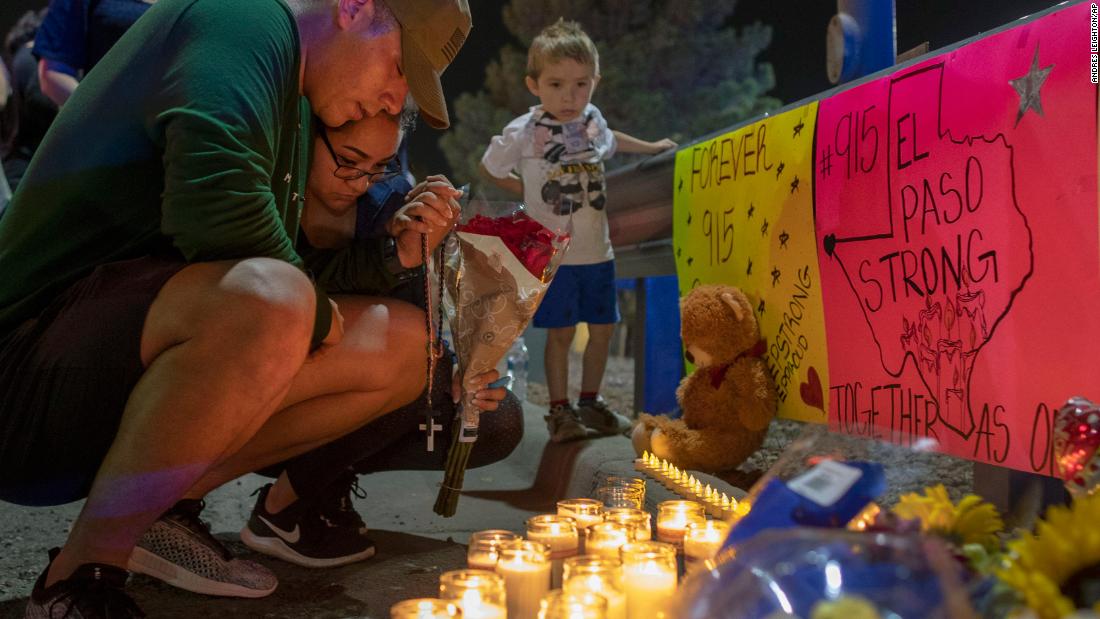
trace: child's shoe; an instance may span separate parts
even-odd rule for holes
[[[587,432],[578,415],[578,411],[569,403],[552,406],[549,410],[549,414],[545,418],[551,441],[557,443],[563,443],[587,438]]]
[[[630,420],[609,408],[601,396],[594,399],[580,400],[578,404],[578,412],[580,421],[586,426],[596,431],[601,435],[606,436],[625,433],[631,426]]]

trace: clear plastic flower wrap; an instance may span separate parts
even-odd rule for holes
[[[960,567],[938,539],[926,536],[852,532],[838,529],[797,528],[762,532],[737,547],[720,552],[708,569],[699,570],[682,585],[673,617],[680,619],[777,619],[784,618],[821,619],[886,619],[974,617],[960,579]]]
[[[480,411],[474,404],[473,378],[495,368],[515,340],[527,327],[547,290],[567,247],[571,230],[571,220],[565,216],[552,221],[537,221],[529,215],[521,203],[473,200],[463,206],[461,220],[455,232],[447,238],[443,246],[444,307],[447,313],[463,389],[456,429],[447,458],[444,479],[435,506],[436,513],[449,517],[455,513],[472,444],[476,441]]]

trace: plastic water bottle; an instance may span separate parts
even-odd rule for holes
[[[519,336],[512,345],[506,357],[507,365],[506,373],[510,377],[511,385],[511,390],[515,396],[522,401],[526,401],[527,389],[527,379],[528,351],[522,336]]]

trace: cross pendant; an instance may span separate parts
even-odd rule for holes
[[[419,430],[427,432],[427,452],[434,452],[434,434],[436,430],[442,430],[443,426],[431,420],[427,423],[423,423],[419,424]]]

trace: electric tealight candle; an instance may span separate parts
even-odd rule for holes
[[[677,574],[676,549],[671,545],[659,542],[634,542],[621,547],[621,554],[623,565],[623,580],[627,606],[627,619],[659,619],[667,616],[668,608],[676,592]]]
[[[634,532],[633,537],[633,541],[646,541],[652,539],[652,533],[651,518],[649,513],[639,509],[629,508],[613,508],[605,510],[604,517],[605,521],[614,522],[618,522],[627,526]]]
[[[462,616],[461,612],[453,602],[434,598],[417,598],[402,601],[392,606],[390,610],[390,619],[448,619]]]
[[[579,538],[579,552],[584,554],[585,550],[586,529],[590,526],[603,521],[603,515],[604,507],[602,502],[591,499],[580,498],[557,501],[557,515],[571,517],[576,521]]]
[[[502,543],[498,548],[499,557],[496,567],[496,572],[503,577],[505,584],[508,619],[535,619],[538,613],[541,599],[550,589],[550,578],[551,566],[549,549],[545,544],[529,541],[518,540]]]
[[[602,596],[588,592],[568,592],[556,589],[545,596],[541,603],[538,619],[607,619],[607,602]]]
[[[587,533],[586,550],[589,554],[618,559],[621,546],[633,540],[635,533],[633,529],[621,523],[609,521],[590,526]]]
[[[694,523],[702,523],[706,521],[705,510],[703,504],[693,501],[673,500],[660,503],[658,507],[657,532],[657,539],[662,542],[670,543],[680,548],[688,525]]]
[[[550,514],[531,517],[527,522],[527,539],[534,542],[540,542],[549,546],[552,565],[552,577],[551,584],[552,588],[560,588],[562,571],[562,560],[578,554],[579,546],[579,538],[576,521],[570,517]]]
[[[461,610],[463,619],[506,619],[505,584],[501,576],[491,571],[476,570],[460,570],[445,572],[440,576],[439,595],[440,599],[452,601]]]
[[[498,547],[502,542],[522,539],[512,531],[502,530],[487,530],[472,534],[469,542],[467,562],[469,568],[473,569],[494,570],[498,557]]]
[[[622,570],[620,561],[598,556],[588,555],[570,558],[565,561],[563,577],[563,590],[567,592],[588,592],[595,593],[606,599],[608,607],[607,612],[608,619],[626,619],[626,599],[622,587]]]
[[[711,520],[703,523],[693,523],[688,525],[683,540],[683,545],[686,571],[694,569],[707,560],[712,559],[721,547],[730,530],[730,524],[720,520]]]

